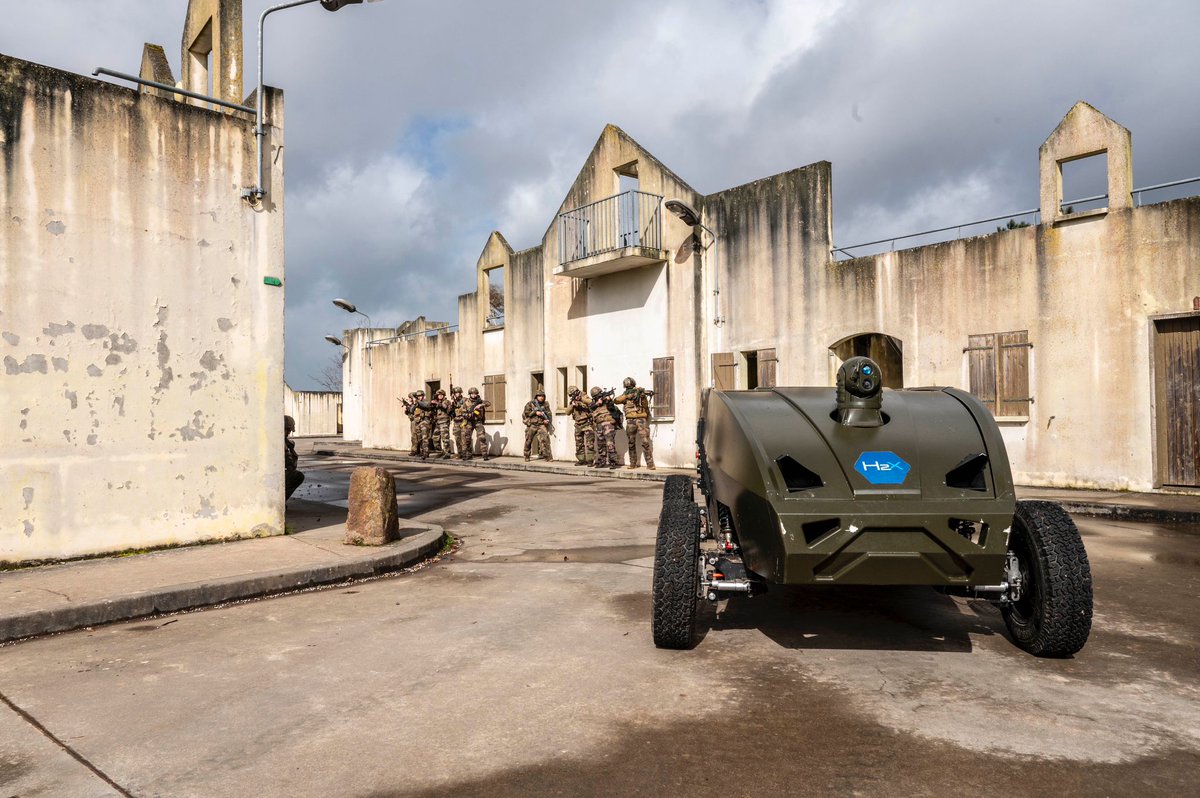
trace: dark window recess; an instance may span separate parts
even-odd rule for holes
[[[789,455],[784,455],[775,460],[789,492],[802,491],[824,486],[823,480],[820,476],[803,466]]]
[[[802,525],[802,531],[806,544],[811,546],[820,539],[840,528],[840,519],[834,518],[808,522]]]
[[[945,482],[948,487],[986,492],[987,488],[985,473],[989,462],[988,456],[982,453],[967,456],[945,475]]]

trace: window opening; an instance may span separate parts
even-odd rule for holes
[[[742,352],[742,357],[745,364],[746,386],[747,389],[754,389],[758,387],[758,379],[759,375],[758,366],[758,355],[757,351]]]
[[[427,399],[432,399],[437,390],[441,388],[440,380],[425,381],[426,393]]]
[[[557,406],[560,411],[565,410],[568,405],[569,399],[567,390],[570,386],[569,381],[568,367],[559,367],[557,370],[557,390],[556,392]]]
[[[636,161],[616,169],[618,195],[618,219],[617,240],[620,247],[641,246],[638,193],[640,188]]]
[[[1075,213],[1107,207],[1108,175],[1107,152],[1100,153],[1060,162],[1062,191],[1061,210],[1063,214]],[[1100,197],[1086,202],[1078,201],[1090,197]]]
[[[545,385],[544,372],[539,371],[537,372],[531,372],[530,391],[530,399],[532,399],[538,390],[546,390]]]
[[[503,327],[505,323],[505,301],[504,266],[498,266],[485,271],[488,301],[485,325],[486,329]]]

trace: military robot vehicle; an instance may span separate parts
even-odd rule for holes
[[[1080,651],[1089,636],[1092,614],[1092,581],[1087,555],[1075,524],[1059,504],[1043,501],[1017,501],[1004,443],[992,414],[973,396],[955,388],[884,389],[879,365],[866,357],[854,357],[839,368],[836,388],[786,387],[737,391],[705,390],[698,431],[699,506],[694,497],[694,479],[673,475],[665,483],[653,571],[652,632],[657,647],[681,650],[693,646],[698,603],[753,596],[773,585],[927,585],[955,595],[986,599],[998,605],[1014,642],[1037,657],[1066,657]]]

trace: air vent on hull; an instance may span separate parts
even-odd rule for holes
[[[945,482],[948,487],[978,491],[987,491],[985,472],[989,462],[988,456],[982,453],[967,456],[945,475]]]
[[[824,483],[821,477],[802,465],[789,455],[784,455],[777,458],[776,463],[779,469],[788,492],[802,491],[822,487]]]

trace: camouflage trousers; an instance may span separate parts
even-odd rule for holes
[[[575,454],[577,462],[591,464],[596,460],[596,435],[594,426],[590,424],[576,424],[574,429],[575,443]]]
[[[486,458],[490,456],[491,440],[486,430],[484,423],[480,422],[468,426],[468,438],[469,452]]]
[[[416,444],[417,453],[423,458],[427,457],[430,451],[432,422],[430,420],[422,419],[415,422],[413,426],[414,443]]]
[[[627,418],[625,430],[628,438],[629,462],[629,467],[637,467],[639,460],[639,453],[638,448],[639,442],[645,461],[647,467],[654,467],[653,454],[653,448],[648,420],[644,418]]]
[[[433,449],[442,452],[447,455],[451,455],[454,451],[454,447],[451,436],[451,423],[450,419],[444,419],[435,422],[433,430]]]
[[[552,457],[549,432],[544,424],[531,424],[526,426],[524,449],[524,455],[526,459],[530,459],[533,446],[536,440],[540,458],[551,461]]]
[[[458,459],[469,459],[471,456],[471,448],[470,444],[471,430],[470,426],[465,420],[459,419],[455,419],[452,424],[453,431],[457,455]]]
[[[616,446],[616,424],[611,421],[598,421],[595,426],[595,442],[596,448],[595,467],[606,467],[610,465],[619,465],[620,461]]]

